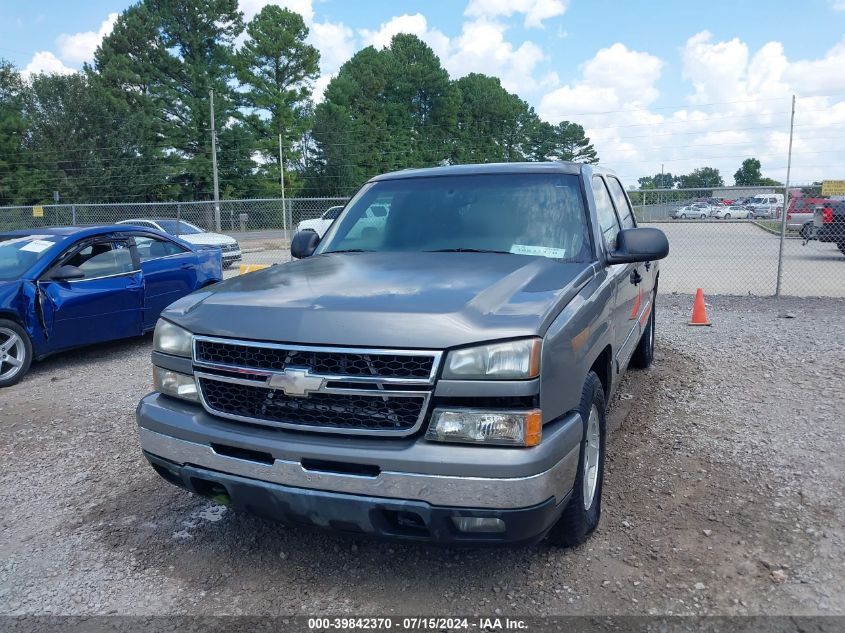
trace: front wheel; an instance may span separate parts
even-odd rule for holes
[[[590,370],[583,386],[579,411],[583,425],[583,429],[578,468],[570,499],[560,518],[550,531],[547,538],[551,544],[561,546],[575,546],[584,542],[597,527],[601,516],[601,496],[603,484],[603,471],[605,458],[606,410],[605,394],[601,383],[596,373]]]
[[[20,381],[29,369],[33,355],[31,342],[27,333],[15,322],[0,318],[0,388],[15,384]]]
[[[731,214],[727,213],[724,216],[725,219],[729,219],[731,218]]]
[[[701,214],[699,218],[703,220],[707,218],[707,215],[705,214]]]
[[[680,219],[686,219],[687,217],[687,215],[685,214],[681,214],[680,217]]]
[[[750,219],[749,220],[753,219],[753,214],[749,213],[746,215],[746,219]]]

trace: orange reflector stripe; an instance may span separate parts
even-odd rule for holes
[[[535,446],[539,444],[542,438],[542,411],[539,409],[535,409],[526,413],[525,420],[525,437],[524,435],[525,446]]]

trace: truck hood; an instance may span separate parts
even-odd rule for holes
[[[236,277],[179,300],[167,309],[163,316],[197,334],[278,342],[351,346],[439,349],[494,339],[542,334],[558,313],[593,275],[592,264],[565,264],[541,257],[478,253],[341,253],[320,255]]]

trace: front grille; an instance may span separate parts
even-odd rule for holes
[[[198,378],[199,384],[206,406],[213,412],[247,419],[262,423],[275,423],[286,426],[299,426],[350,432],[399,432],[412,430],[421,419],[427,400],[427,394],[421,391],[420,396],[341,394],[337,393],[313,393],[306,397],[296,397],[286,396],[283,391],[263,387],[226,382],[205,378]]]
[[[239,248],[238,244],[225,244],[220,248],[224,252],[231,252],[239,250]]]
[[[301,350],[294,347],[288,348],[282,345],[273,347],[196,339],[196,359],[197,363],[271,371],[283,371],[287,366],[307,367],[315,374],[361,378],[366,377],[421,380],[431,378],[434,366],[434,355],[397,354],[388,352],[362,353],[358,351],[322,351],[318,349]]]

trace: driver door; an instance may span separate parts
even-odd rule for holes
[[[126,239],[104,237],[82,242],[60,258],[38,283],[41,313],[50,351],[54,351],[142,334],[142,315],[144,299],[144,281],[132,243]],[[62,265],[74,265],[86,274],[84,278],[68,280],[50,280],[50,274]]]

